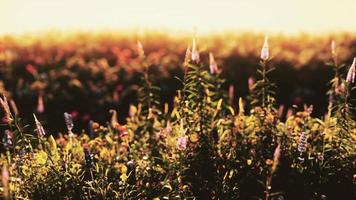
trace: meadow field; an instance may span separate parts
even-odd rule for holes
[[[126,32],[70,33],[53,32],[45,34],[4,35],[0,37],[0,58],[1,130],[1,189],[3,199],[220,199],[262,199],[266,200],[313,199],[327,200],[336,199],[356,199],[355,146],[356,133],[355,108],[356,34],[346,33],[313,35],[309,34],[283,35],[275,34],[268,37],[261,34],[247,32],[238,34],[232,32],[194,37],[190,35],[172,35],[161,32],[148,32],[141,34]]]

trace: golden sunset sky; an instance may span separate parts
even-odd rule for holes
[[[220,32],[224,30],[238,30],[262,32],[287,33],[310,32],[318,33],[323,32],[336,32],[343,31],[356,32],[356,0],[0,0],[0,33],[19,33],[45,31],[53,29],[62,31],[97,30],[138,29],[178,30],[190,31],[195,27],[200,32]]]

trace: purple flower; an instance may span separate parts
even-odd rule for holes
[[[95,133],[93,129],[93,123],[94,123],[91,119],[88,124],[89,134],[89,136],[91,139],[95,137],[94,136]]]
[[[37,110],[38,113],[43,113],[44,111],[44,109],[43,96],[41,93],[38,97]]]
[[[145,55],[142,43],[139,41],[137,41],[137,47],[138,53],[141,58],[143,58]]]
[[[255,78],[253,77],[249,77],[248,80],[248,87],[250,92],[252,92],[254,89],[255,82]]]
[[[5,148],[7,148],[13,144],[13,133],[9,130],[7,130],[9,129],[5,130],[5,133],[3,139],[3,143]]]
[[[35,121],[36,127],[36,131],[39,138],[40,136],[40,138],[46,135],[45,131],[42,125],[38,120],[35,114],[33,114]]]
[[[301,153],[305,152],[306,151],[306,147],[307,137],[306,132],[302,132],[302,133],[299,139],[298,151]]]
[[[72,130],[74,125],[73,122],[73,120],[72,115],[66,112],[64,113],[64,117],[67,128],[69,135],[69,136],[73,136]]]
[[[190,62],[191,52],[190,48],[189,46],[186,50],[184,62],[184,65],[186,65]]]
[[[332,55],[335,55],[336,53],[336,45],[334,40],[332,40],[331,43],[331,51]]]
[[[234,96],[234,85],[230,85],[229,88],[229,100],[230,104],[233,104]]]
[[[168,134],[172,133],[173,129],[171,124],[169,120],[167,123],[166,130],[166,131]]]
[[[181,151],[186,149],[187,145],[187,136],[183,136],[178,138],[177,139],[177,146],[178,150],[182,150]]]
[[[209,53],[209,64],[210,62],[209,67],[211,75],[212,74],[216,74],[218,71],[218,67],[216,62],[212,53]]]
[[[4,118],[6,123],[8,123],[12,121],[13,120],[11,116],[10,107],[9,109],[9,104],[8,104],[6,96],[4,95],[2,99],[0,96],[0,102],[1,106],[5,112],[5,116]]]
[[[191,57],[191,60],[195,62],[195,63],[199,63],[200,62],[200,58],[199,53],[196,46],[196,41],[194,37],[192,45]]]
[[[274,152],[274,160],[272,168],[272,172],[275,172],[279,163],[280,158],[281,154],[281,144],[279,143],[276,148]]]
[[[266,61],[269,57],[269,51],[268,40],[268,36],[265,36],[265,38],[263,46],[261,50],[261,56],[260,56],[262,60]]]
[[[350,83],[354,83],[355,79],[356,67],[356,57],[355,57],[351,66],[349,69],[349,70],[347,74],[346,82],[350,84]]]

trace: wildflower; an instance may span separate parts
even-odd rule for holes
[[[268,159],[265,161],[266,165],[272,165],[273,164],[273,160],[269,159]]]
[[[27,65],[26,66],[26,71],[30,73],[30,74],[34,76],[38,74],[38,70],[37,69],[34,65],[29,64]]]
[[[323,154],[318,154],[317,157],[318,160],[323,161],[324,159],[324,158]]]
[[[94,122],[91,120],[90,120],[88,125],[90,126],[88,126],[89,130],[89,136],[90,138],[94,138],[94,132],[95,134],[93,127]]]
[[[116,127],[120,134],[120,136],[121,138],[127,136],[128,136],[128,132],[125,126],[122,126],[118,124]]]
[[[43,96],[41,93],[38,97],[37,112],[39,113],[43,113],[44,111],[44,109]]]
[[[299,140],[298,151],[301,152],[305,152],[306,148],[306,143],[307,137],[306,132],[302,132],[302,133]]]
[[[137,41],[137,47],[138,53],[140,58],[144,58],[145,56],[145,55],[142,43],[139,41]]]
[[[108,111],[112,114],[111,119],[111,125],[112,127],[116,127],[119,123],[118,122],[117,115],[117,111],[112,109]]]
[[[187,65],[190,61],[191,55],[191,51],[189,46],[186,50],[184,62],[184,65]]]
[[[261,50],[261,59],[265,61],[269,58],[269,49],[268,42],[268,38],[266,35],[265,38],[263,46]]]
[[[181,135],[185,135],[187,131],[187,129],[184,129],[184,125],[183,120],[182,118],[180,121],[180,133]]]
[[[3,139],[3,143],[5,148],[7,148],[13,144],[13,133],[9,130],[7,130],[9,129],[5,130],[5,133]]]
[[[135,169],[135,162],[132,160],[131,160],[127,162],[128,169],[130,169],[128,170],[132,169],[130,170]]]
[[[249,159],[245,162],[247,162],[247,165],[251,165],[252,163],[252,159]]]
[[[127,114],[131,117],[134,117],[135,116],[137,112],[137,108],[133,105],[130,105],[129,109],[129,113]]]
[[[240,96],[239,101],[239,115],[244,115],[245,110],[244,107],[245,105],[243,100]]]
[[[199,137],[197,133],[192,133],[194,134],[190,134],[189,137],[189,141],[193,143],[197,142],[199,139]]]
[[[209,53],[209,60],[210,66],[209,64],[210,73],[212,74],[216,74],[218,71],[218,67],[216,62],[212,53]]]
[[[334,90],[336,94],[338,94],[342,95],[346,92],[345,88],[345,84],[343,82],[340,84],[337,85],[339,86],[336,86]]]
[[[333,93],[330,93],[328,97],[328,102],[329,106],[332,105],[333,101],[334,101],[334,97]]]
[[[229,101],[231,105],[233,104],[234,94],[234,85],[230,85],[229,88]]]
[[[74,135],[72,131],[74,124],[73,125],[73,120],[72,115],[66,112],[65,111],[64,116],[65,122],[67,127],[68,133],[70,137],[73,137]]]
[[[248,87],[250,92],[253,92],[254,89],[255,79],[254,77],[249,77],[248,80]]]
[[[336,54],[336,45],[334,40],[332,40],[331,43],[331,52],[334,57]]]
[[[167,122],[166,131],[169,135],[173,130],[172,126],[170,121]]]
[[[100,127],[99,123],[95,122],[93,122],[92,125],[92,129],[95,130],[99,128],[100,128]]]
[[[12,98],[10,101],[10,105],[13,111],[15,116],[17,116],[19,114],[18,109],[14,100]]]
[[[148,111],[147,119],[152,119],[154,116],[152,108],[149,108]]]
[[[298,150],[300,152],[300,156],[298,158],[302,163],[304,160],[303,156],[302,158],[302,153],[306,151],[306,147],[307,137],[306,132],[302,132],[302,133],[299,139]]]
[[[42,125],[38,120],[35,114],[33,114],[35,121],[36,127],[36,131],[39,138],[40,136],[40,138],[46,135],[46,134]]]
[[[25,159],[26,152],[23,148],[20,152],[20,153],[19,157],[16,162],[18,172],[19,171],[20,171]]]
[[[293,114],[294,112],[292,108],[288,108],[286,115],[286,119],[290,118]]]
[[[2,175],[1,175],[3,190],[3,195],[4,199],[8,199],[9,197],[9,182],[10,178],[7,164],[4,164],[2,168]]]
[[[277,114],[277,115],[281,120],[284,110],[284,106],[285,105],[281,104],[278,109]]]
[[[274,115],[273,115],[269,113],[269,115],[268,113],[265,119],[265,122],[268,124],[272,124],[274,121]]]
[[[177,146],[178,150],[182,150],[181,151],[186,149],[187,145],[187,136],[181,136],[183,137],[178,137],[177,140]]]
[[[3,98],[0,98],[0,102],[2,107],[5,112],[5,116],[4,116],[3,120],[5,123],[9,123],[14,119],[12,119],[10,110],[9,105],[7,101],[7,100],[6,96],[3,96]]]
[[[279,161],[281,153],[281,144],[279,143],[274,152],[274,159],[272,168],[272,172],[275,172],[279,163]]]
[[[112,96],[113,101],[116,102],[120,100],[120,96],[118,91],[114,90],[116,91],[113,91]]]
[[[196,41],[194,37],[193,40],[192,47],[191,56],[191,60],[198,64],[200,62],[200,58],[198,50],[197,52]]]
[[[314,109],[313,105],[310,105],[309,107],[306,105],[304,105],[304,111],[309,117],[313,112],[313,107]]]
[[[155,133],[156,140],[165,139],[167,134],[166,133],[163,129],[160,130]]]
[[[356,57],[355,57],[351,66],[349,69],[348,73],[347,74],[346,82],[350,84],[350,83],[354,83],[355,79],[356,67]]]

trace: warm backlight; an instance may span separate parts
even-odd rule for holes
[[[0,0],[0,33],[16,33],[44,31],[49,29],[68,30],[95,30],[128,29],[159,29],[192,30],[196,27],[199,32],[219,32],[223,30],[241,30],[290,33],[302,32],[321,32],[356,31],[355,17],[356,1],[352,0]]]

